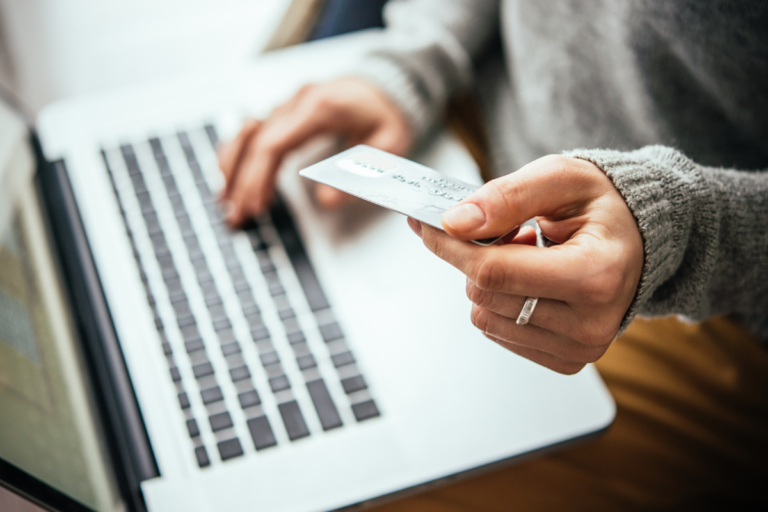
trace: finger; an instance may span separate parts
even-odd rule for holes
[[[464,240],[487,238],[503,235],[533,217],[544,215],[571,215],[605,188],[604,174],[592,163],[582,160],[556,156],[539,159],[506,176],[490,181],[459,204],[443,214],[442,220],[444,228],[451,236]]]
[[[233,140],[223,145],[218,151],[219,161],[219,166],[225,178],[225,187],[221,194],[223,198],[227,198],[231,189],[233,178],[241,162],[244,151],[248,143],[256,132],[262,121],[252,119],[247,121]]]
[[[304,142],[328,128],[328,116],[318,115],[311,106],[299,106],[293,111],[274,119],[270,119],[262,126],[257,138],[252,142],[244,159],[231,196],[232,210],[228,219],[230,224],[237,225],[243,222],[246,218],[262,213],[267,207],[272,196],[276,173],[286,153],[296,148]]]
[[[471,315],[472,323],[482,332],[516,344],[541,351],[555,356],[564,361],[585,364],[593,362],[603,355],[610,343],[598,346],[586,346],[567,337],[533,325],[520,326],[512,319],[497,314],[481,307],[473,305]]]
[[[537,242],[537,238],[535,229],[529,226],[524,226],[520,228],[519,232],[515,233],[513,232],[514,236],[512,236],[511,240],[507,240],[508,235],[503,238],[506,244],[528,245],[535,246]]]
[[[422,226],[420,222],[410,217],[407,217],[407,222],[412,231],[418,236],[421,237],[422,233]]]
[[[590,262],[585,260],[585,252],[579,245],[564,245],[545,248],[524,245],[480,246],[455,239],[435,228],[422,224],[422,239],[426,247],[436,255],[461,271],[483,290],[507,293],[517,295],[556,299],[568,302],[573,297],[580,296],[583,286],[583,279]]]
[[[567,375],[574,375],[583,369],[587,365],[580,363],[576,363],[564,361],[550,354],[531,348],[518,345],[495,337],[489,334],[484,335],[506,349],[539,365],[559,373]]]
[[[540,298],[528,323],[548,330],[558,334],[566,335],[572,332],[578,323],[578,318],[570,306],[560,300],[544,299]],[[467,296],[473,304],[508,318],[516,321],[528,297],[524,296],[482,290],[471,280],[467,278],[466,292]]]
[[[341,207],[349,203],[354,197],[330,186],[318,183],[315,188],[315,197],[322,207],[333,210]]]

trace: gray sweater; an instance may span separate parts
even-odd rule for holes
[[[768,3],[757,0],[560,0],[556,2],[513,0],[394,0],[385,9],[387,40],[357,67],[357,73],[381,86],[403,110],[420,137],[439,119],[450,94],[473,88],[482,104],[490,134],[492,158],[498,175],[506,174],[545,154],[559,153],[590,160],[606,172],[625,199],[635,217],[644,241],[645,261],[640,285],[623,327],[637,314],[653,316],[678,314],[697,321],[722,313],[736,314],[762,341],[768,341],[768,171],[768,133]]]

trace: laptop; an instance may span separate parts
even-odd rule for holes
[[[46,107],[37,119],[39,187],[79,336],[95,415],[103,425],[99,440],[115,476],[115,493],[126,510],[172,511],[251,510],[305,512],[337,509],[389,499],[431,483],[491,468],[600,434],[614,420],[615,403],[591,365],[575,376],[559,376],[489,342],[470,322],[463,275],[425,250],[400,216],[368,204],[336,213],[318,209],[297,169],[326,155],[322,140],[289,159],[280,175],[278,197],[268,213],[235,232],[226,227],[216,196],[222,183],[215,152],[216,144],[235,135],[244,115],[263,116],[305,83],[337,76],[380,36],[366,32],[277,51],[246,64],[59,102]],[[460,143],[443,132],[413,156],[421,163],[466,181],[480,182],[476,168]],[[57,486],[39,479],[35,484],[55,494]]]

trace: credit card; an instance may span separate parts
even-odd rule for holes
[[[441,218],[443,213],[476,191],[480,187],[444,175],[432,169],[409,160],[365,145],[358,145],[300,171],[300,175],[410,217],[442,230]],[[475,240],[476,244],[486,246],[491,245],[503,237]]]

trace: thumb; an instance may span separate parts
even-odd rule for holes
[[[455,238],[469,240],[498,237],[504,235],[533,217],[540,216],[572,216],[569,212],[582,211],[582,206],[600,193],[601,178],[602,172],[595,165],[583,160],[559,156],[547,156],[528,164],[516,172],[488,182],[470,196],[443,214],[442,223],[446,232]]]

